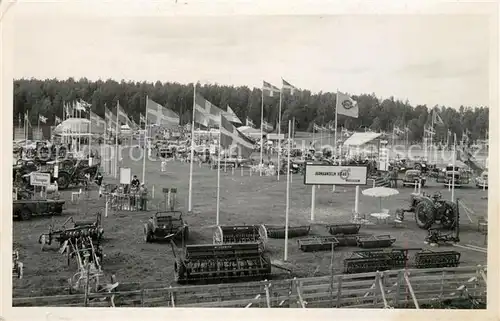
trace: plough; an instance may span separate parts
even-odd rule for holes
[[[174,268],[176,282],[180,284],[233,282],[250,280],[254,281],[268,279],[271,274],[271,262],[269,257],[262,251],[258,242],[244,243],[189,245],[185,246],[183,253],[177,253],[175,243],[171,242],[175,259]]]
[[[102,266],[102,251],[97,246],[95,247],[92,241],[92,238],[88,236],[89,237],[78,239],[74,242],[69,238],[65,243],[65,245],[62,249],[62,253],[67,250],[68,256],[68,264],[71,257],[75,257],[78,268],[77,271],[69,281],[72,289],[77,290],[84,289],[88,291],[93,287],[97,293],[99,289],[99,280],[103,277]]]
[[[99,211],[96,215],[96,220],[92,222],[77,222],[71,217],[66,220],[59,229],[55,229],[53,223],[49,227],[49,233],[40,234],[39,243],[43,252],[45,245],[51,245],[54,240],[58,242],[61,249],[67,241],[72,241],[74,244],[78,239],[90,237],[94,241],[98,242],[99,244],[103,234],[103,229],[101,223],[101,214]],[[67,224],[73,222],[73,227],[67,227]]]

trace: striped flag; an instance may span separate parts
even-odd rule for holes
[[[224,111],[207,100],[200,95],[197,94],[195,100],[195,122],[200,124],[206,127],[219,127],[220,123],[220,116],[225,114]]]
[[[336,113],[339,114],[344,115],[349,117],[358,118],[359,112],[359,108],[357,102],[354,100],[348,95],[337,91],[336,108]]]
[[[283,79],[282,80],[282,88],[284,92],[288,92],[292,94],[293,95],[295,91],[299,90],[294,86],[292,85],[288,82]]]
[[[251,154],[253,150],[254,144],[247,137],[237,130],[235,126],[221,114],[220,117],[220,140],[221,146],[225,149],[229,149],[232,153],[236,148],[238,156],[245,158],[248,158]]]
[[[274,128],[272,125],[264,120],[262,124],[262,130],[267,132],[271,132]]]
[[[105,108],[105,122],[107,123],[107,127],[112,129],[116,128],[116,120],[112,112],[106,107]]]
[[[444,123],[442,119],[439,114],[435,111],[433,111],[433,116],[432,114],[433,119],[433,123],[436,124],[440,125],[444,125]]]
[[[231,122],[237,124],[242,124],[240,120],[228,104],[227,107],[227,111],[223,114],[225,115],[223,116]]]
[[[263,85],[262,90],[263,90],[263,94],[268,96],[270,97],[274,97],[279,96],[280,92],[280,89],[273,85],[265,81],[263,81]]]
[[[165,107],[154,101],[148,98],[147,100],[146,107],[147,118],[149,123],[153,123],[157,125],[160,125],[168,127],[174,127],[179,125],[179,115],[175,112],[170,109]]]
[[[246,120],[246,126],[254,128],[255,126],[252,120],[247,117]]]
[[[95,113],[91,111],[90,112],[91,128],[91,132],[94,133],[104,133],[106,125],[106,121],[99,116]]]
[[[123,109],[119,103],[117,103],[117,116],[119,124],[120,125],[124,124],[128,126],[129,128],[133,128],[134,127],[133,123],[130,119],[126,112]]]

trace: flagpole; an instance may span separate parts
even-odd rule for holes
[[[142,181],[145,185],[145,173],[147,149],[146,140],[147,142],[147,106],[148,96],[146,96],[145,115],[144,137],[143,146],[144,146],[143,151],[143,155],[142,174]]]
[[[194,83],[193,86],[194,87],[193,94],[193,109],[192,116],[191,137],[191,144],[190,159],[191,157],[190,165],[189,182],[188,203],[188,212],[192,212],[192,187],[193,169],[194,147],[194,129],[195,117],[196,95],[196,89],[197,83]]]
[[[453,169],[452,181],[451,196],[451,200],[453,203],[455,198],[454,198],[455,180],[455,175],[456,157],[456,135],[454,136],[453,155],[453,159],[452,163]]]
[[[220,160],[221,150],[221,136],[220,125],[219,128],[218,147],[217,152],[218,156],[217,165],[217,191],[216,212],[216,224],[218,227],[219,223],[220,205],[220,170],[221,164]],[[220,123],[222,123],[222,114],[220,117]]]
[[[290,191],[290,162],[291,146],[290,142],[291,136],[291,122],[289,119],[288,124],[288,141],[289,141],[288,145],[287,168],[287,179],[286,200],[285,223],[285,242],[284,255],[284,259],[285,263],[287,261],[288,253],[288,233],[289,217],[289,213]]]
[[[89,167],[91,164],[91,131],[92,119],[91,115],[92,111],[91,110],[91,106],[89,106],[89,120],[88,137],[88,150],[89,156],[88,154],[89,163]]]
[[[339,92],[337,88],[336,105],[335,111],[334,130],[334,143],[335,157],[336,155],[338,159],[340,162],[340,155],[336,154],[338,153],[337,148],[337,130],[338,112],[338,106]],[[338,164],[341,165],[341,162]]]
[[[280,171],[279,169],[281,165],[280,161],[281,147],[280,130],[281,132],[281,115],[282,103],[282,99],[283,85],[280,90],[279,108],[278,121],[278,163],[277,179],[279,182],[280,175]]]
[[[261,131],[260,140],[260,166],[264,165],[263,164],[263,119],[264,101],[264,88],[262,88],[261,97],[261,120],[260,133]],[[262,176],[262,168],[260,168],[259,173],[260,171],[260,176]]]
[[[37,131],[39,135],[40,132],[40,115],[39,113],[37,125]]]
[[[117,178],[118,174],[118,132],[119,128],[118,123],[119,125],[118,117],[119,109],[120,105],[118,100],[117,102],[116,119],[116,124],[115,129],[116,127],[115,134],[115,152],[114,171],[114,178]]]

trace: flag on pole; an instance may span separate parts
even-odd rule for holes
[[[105,121],[107,125],[111,132],[116,126],[116,120],[112,112],[106,107],[105,108]]]
[[[148,98],[146,104],[146,110],[148,122],[168,127],[174,127],[179,125],[179,121],[180,119],[178,114],[172,110],[163,106],[156,102]]]
[[[106,126],[106,121],[99,116],[95,113],[91,111],[90,111],[91,131],[93,133],[104,133]]]
[[[273,85],[265,81],[263,81],[263,85],[262,90],[263,90],[263,94],[268,96],[271,97],[275,97],[279,96],[280,92],[280,89]]]
[[[246,126],[254,128],[255,126],[252,120],[247,117],[246,120]]]
[[[231,124],[231,122],[222,115],[220,115],[220,141],[221,145],[224,149],[228,149],[228,148],[232,151],[237,148],[238,155],[244,158],[248,158],[251,154],[253,150],[254,144],[247,137],[237,130],[235,126]]]
[[[117,105],[117,116],[119,124],[119,125],[124,124],[128,126],[128,127],[132,129],[137,128],[137,125],[134,123],[123,109],[119,103]]]
[[[140,123],[144,123],[145,125],[146,121],[146,118],[141,112],[140,115]]]
[[[55,125],[56,125],[62,122],[61,118],[60,118],[57,116],[55,116]]]
[[[264,120],[262,124],[262,130],[268,132],[269,132],[273,131],[274,127],[269,123]]]
[[[295,91],[298,91],[298,89],[294,86],[290,84],[290,83],[286,81],[282,78],[282,88],[284,92],[288,92],[293,95]]]
[[[220,116],[226,114],[223,110],[213,104],[197,93],[195,101],[195,122],[196,122],[206,127],[219,127],[220,123]]]
[[[80,111],[87,112],[89,110],[90,110],[91,105],[88,103],[80,99],[80,100],[77,101],[74,108],[76,111]]]
[[[231,122],[237,124],[242,124],[240,120],[228,104],[227,106],[227,110],[224,114],[224,117]]]
[[[41,115],[39,115],[39,121],[43,123],[46,123],[47,119],[47,118]]]
[[[439,114],[435,111],[433,111],[433,123],[436,124],[440,125],[444,125],[444,123],[442,119]]]
[[[337,114],[339,114],[344,115],[349,117],[358,118],[359,112],[359,107],[356,101],[352,99],[349,95],[337,91],[336,104],[336,110]]]

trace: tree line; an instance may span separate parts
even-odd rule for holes
[[[85,78],[77,80],[70,78],[65,80],[51,79],[22,79],[14,80],[14,116],[13,123],[17,125],[21,117],[27,110],[31,124],[37,124],[39,114],[47,118],[47,125],[55,125],[55,116],[62,118],[64,104],[81,99],[92,104],[92,111],[104,118],[105,107],[114,112],[117,101],[136,123],[139,123],[140,113],[144,114],[147,97],[178,113],[183,125],[191,121],[193,98],[193,84],[182,84],[174,82],[141,82],[106,80],[91,81]],[[458,140],[468,130],[470,140],[482,139],[488,134],[489,109],[484,106],[462,106],[458,109],[442,106],[410,105],[408,101],[397,100],[393,98],[381,99],[372,93],[351,96],[357,101],[359,108],[359,118],[354,118],[338,115],[338,128],[342,127],[351,131],[362,131],[369,129],[377,132],[381,131],[391,134],[395,125],[401,129],[408,127],[408,137],[410,141],[420,141],[424,135],[424,127],[430,124],[433,111],[438,112],[445,125],[435,126],[435,140],[446,141],[447,132],[455,133]],[[314,124],[325,125],[334,120],[336,97],[335,93],[327,92],[313,93],[307,90],[301,90],[289,95],[284,95],[282,106],[282,132],[286,132],[289,119],[295,119],[295,131],[312,131]],[[261,88],[252,88],[245,86],[224,86],[216,84],[197,85],[197,92],[206,99],[224,110],[230,106],[244,124],[247,117],[259,128],[261,116]],[[279,97],[264,97],[264,120],[277,126]]]

